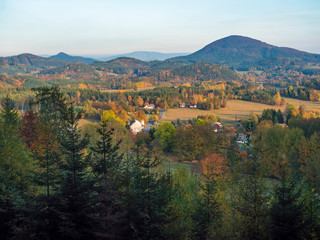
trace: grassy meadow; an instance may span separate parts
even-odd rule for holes
[[[261,115],[263,110],[268,108],[281,109],[281,111],[284,111],[286,106],[273,106],[265,104],[253,102],[238,100],[228,100],[227,108],[223,108],[218,110],[203,110],[186,108],[170,109],[164,112],[164,115],[160,122],[169,121],[175,121],[179,118],[182,120],[186,120],[190,119],[195,118],[200,115],[214,114],[220,117],[221,121],[226,124],[232,124],[242,118],[246,118],[253,114]],[[298,108],[301,104],[305,107],[307,111],[314,110],[320,110],[320,103],[288,98],[284,98],[288,104],[294,104]]]

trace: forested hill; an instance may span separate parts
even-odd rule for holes
[[[185,65],[183,64],[170,64],[167,62],[156,61],[150,62],[146,62],[131,58],[120,58],[106,62],[95,62],[92,66],[81,64],[73,64],[52,69],[44,70],[39,73],[43,74],[58,75],[63,74],[64,76],[87,75],[89,73],[92,75],[99,75],[98,72],[114,73],[114,74],[147,78],[151,81],[168,81],[166,80],[175,81],[187,81],[220,80],[239,80],[239,76],[233,71],[224,66],[206,63],[197,63]]]
[[[25,53],[26,54],[15,55],[17,56],[4,57],[0,57],[0,73],[14,74],[19,73],[30,73],[35,71],[39,71],[46,68],[51,68],[63,66],[69,63],[69,62],[54,59],[50,59],[31,54]]]
[[[138,59],[144,61],[151,61],[160,60],[160,61],[175,57],[180,56],[184,56],[189,54],[187,53],[162,53],[158,52],[140,51],[135,51],[130,53],[112,56],[106,57],[102,57],[98,59],[105,61],[114,59],[122,57],[125,57]]]
[[[205,62],[225,65],[230,67],[249,66],[253,66],[258,65],[258,62],[264,60],[274,58],[289,58],[300,59],[306,62],[320,62],[320,54],[313,54],[286,47],[277,47],[248,37],[238,36],[230,36],[213,42],[196,52],[189,55],[170,59],[170,61],[181,62]]]
[[[74,62],[78,62],[90,64],[96,61],[95,59],[82,57],[80,56],[72,56],[62,52],[61,52],[56,55],[50,56],[49,59],[54,59],[58,60]]]
[[[175,68],[168,70],[156,70],[148,75],[155,77],[160,81],[166,80],[193,81],[201,81],[212,80],[219,81],[238,80],[240,79],[238,75],[233,71],[223,66],[214,64],[202,63],[197,63]]]
[[[68,63],[65,61],[53,59],[50,59],[31,54],[27,53],[26,53],[18,55],[7,57],[0,57],[0,65],[22,65],[38,67],[56,67],[65,65]]]
[[[39,74],[42,75],[49,75],[54,76],[63,74],[64,76],[69,77],[83,75],[89,76],[86,78],[92,78],[97,75],[98,75],[97,71],[90,65],[85,64],[81,63],[73,63],[67,65],[55,68],[47,69],[42,70]]]

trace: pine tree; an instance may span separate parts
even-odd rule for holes
[[[303,215],[304,211],[302,204],[298,200],[300,192],[295,190],[295,183],[289,183],[285,176],[284,177],[284,173],[280,180],[280,184],[276,187],[275,192],[275,201],[272,206],[270,214],[271,216],[271,231],[272,239],[278,240],[295,239],[303,239],[304,223]]]
[[[198,202],[195,208],[195,211],[192,215],[193,222],[192,231],[192,239],[210,239],[221,238],[220,232],[222,214],[218,203],[216,199],[216,195],[217,179],[227,170],[226,165],[224,159],[217,154],[212,154],[200,161],[202,169],[202,178],[199,183],[201,191],[199,197]]]
[[[38,195],[35,199],[34,203],[30,205],[29,212],[30,218],[28,223],[35,239],[55,239],[59,236],[58,232],[59,216],[57,203],[59,202],[56,198],[56,193],[62,174],[62,156],[60,140],[62,133],[66,103],[65,97],[58,87],[44,87],[33,89],[36,93],[35,100],[30,103],[30,109],[35,109],[35,114],[30,110],[24,118],[22,130],[22,137],[29,146],[37,166],[37,171],[34,171],[33,178],[35,183],[44,190],[43,193]]]
[[[232,178],[231,201],[231,205],[235,214],[233,217],[236,221],[236,225],[231,227],[235,229],[234,233],[238,239],[249,239],[254,240],[267,238],[267,220],[268,204],[267,206],[268,198],[268,193],[264,177],[265,175],[264,170],[265,168],[263,163],[257,155],[258,154],[256,149],[251,149],[250,154],[243,157],[242,161],[238,161],[236,168],[232,170],[231,180]]]
[[[21,122],[18,113],[14,108],[12,100],[6,97],[3,102],[3,108],[0,114],[0,239],[6,239],[13,235],[15,229],[19,229],[21,223],[24,217],[24,211],[26,202],[25,199],[32,191],[32,185],[30,179],[30,173],[33,168],[30,156],[26,150],[24,144],[19,135],[20,134],[19,129]]]
[[[46,187],[46,195],[49,199],[52,188],[56,187],[57,179],[59,178],[61,161],[60,143],[59,138],[61,135],[64,119],[64,115],[66,111],[66,100],[62,93],[58,87],[42,87],[33,89],[36,93],[35,101],[30,104],[32,106],[38,106],[38,111],[37,118],[35,122],[35,134],[37,139],[35,143],[33,143],[33,153],[41,172],[36,175],[38,185]],[[25,127],[24,132],[28,132],[32,133],[31,124]]]
[[[65,114],[65,122],[62,141],[61,142],[62,150],[64,154],[63,176],[60,187],[57,191],[58,192],[57,197],[60,202],[60,222],[59,227],[62,239],[88,239],[92,238],[91,231],[92,227],[90,223],[89,212],[92,194],[93,182],[88,175],[88,161],[85,155],[85,149],[89,142],[88,135],[82,138],[78,129],[78,121],[81,115],[75,113],[73,105],[69,106]]]
[[[123,175],[122,162],[123,156],[118,154],[120,141],[113,145],[113,129],[108,130],[107,121],[101,121],[97,128],[100,138],[97,142],[95,147],[90,148],[93,152],[92,163],[92,169],[96,179],[98,180],[97,187],[97,194],[94,209],[95,207],[93,219],[97,224],[95,225],[94,234],[100,239],[120,239],[126,227],[124,223],[126,213],[120,204],[121,202],[123,183],[122,179]]]
[[[129,160],[128,173],[129,177],[128,182],[128,186],[126,200],[126,208],[128,212],[127,217],[128,215],[127,223],[130,227],[127,233],[126,239],[164,239],[164,227],[167,223],[169,209],[168,205],[171,200],[171,175],[167,173],[158,172],[157,167],[159,164],[159,158],[152,156],[152,150],[148,150],[146,154],[142,154],[140,150],[137,150],[136,155],[133,159]]]

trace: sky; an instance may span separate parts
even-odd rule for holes
[[[93,56],[101,56],[125,53],[136,51],[153,51],[170,53],[193,52],[216,40],[232,35],[240,35],[254,38],[273,45],[293,48],[314,53],[320,53],[320,0],[173,0],[48,0],[0,0],[0,56],[9,56],[24,53],[31,53],[39,55],[54,55],[61,51],[72,55]]]

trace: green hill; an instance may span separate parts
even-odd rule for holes
[[[207,80],[219,81],[240,80],[239,76],[233,71],[226,67],[219,65],[207,63],[195,63],[189,65],[177,67],[169,70],[156,70],[148,75],[147,76],[156,78],[159,81],[171,80],[184,81],[182,82],[191,81],[209,81]]]
[[[56,55],[50,56],[49,59],[53,59],[65,61],[74,62],[78,62],[90,64],[94,63],[96,60],[91,58],[87,58],[79,56],[72,56],[62,52],[61,52]]]
[[[198,51],[190,55],[169,59],[169,61],[182,62],[205,62],[225,65],[231,67],[243,67],[258,66],[258,62],[268,59],[277,58],[292,58],[299,59],[306,62],[320,62],[320,54],[313,54],[286,47],[277,47],[251,38],[240,36],[230,36],[211,43]]]
[[[16,56],[4,57],[0,57],[0,73],[6,73],[10,74],[19,73],[28,73],[32,71],[38,71],[38,70],[47,68],[63,66],[67,64],[69,62],[58,60],[45,58],[31,54],[24,53],[26,54],[21,54]]]

